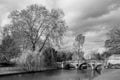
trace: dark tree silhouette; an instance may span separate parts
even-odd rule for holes
[[[8,35],[4,37],[2,41],[2,44],[0,46],[0,62],[10,62],[11,59],[17,57],[18,56],[20,52],[20,48],[16,45],[16,43],[12,37]]]

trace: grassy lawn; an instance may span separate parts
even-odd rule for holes
[[[22,70],[18,67],[0,67],[0,75],[10,74],[22,72]]]

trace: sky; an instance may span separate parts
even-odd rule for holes
[[[73,48],[73,43],[76,35],[81,34],[83,34],[85,37],[84,50],[87,54],[88,53],[94,50],[97,50],[102,53],[105,49],[104,48],[104,42],[107,38],[107,35],[106,35],[109,31],[110,30],[114,27],[117,27],[114,25],[118,25],[120,22],[120,0],[0,0],[0,25],[3,26],[9,22],[9,20],[7,17],[11,11],[16,10],[14,9],[20,10],[31,4],[41,4],[45,6],[49,9],[55,8],[59,8],[63,10],[65,14],[64,18],[68,26],[68,30],[67,30],[65,35],[64,38],[64,46],[63,44],[64,49],[68,49],[68,50]]]

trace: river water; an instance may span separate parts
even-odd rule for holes
[[[85,71],[77,70],[49,70],[51,71],[38,72],[36,73],[22,74],[15,75],[5,76],[0,77],[0,80],[93,80],[93,78],[101,74],[97,73],[99,72],[89,70]]]

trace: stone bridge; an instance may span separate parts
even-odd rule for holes
[[[79,61],[79,64],[78,61],[67,61],[65,65],[64,66],[68,64],[69,64],[75,67],[76,68],[78,68],[82,66],[82,65],[86,65],[90,67],[92,68],[90,69],[94,69],[100,66],[103,66],[103,64],[101,63],[87,62],[83,61]]]

